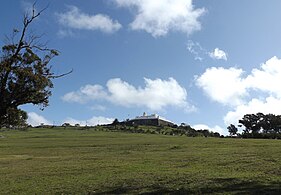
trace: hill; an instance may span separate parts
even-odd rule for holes
[[[280,194],[281,182],[281,140],[225,139],[198,137],[174,136],[158,134],[143,134],[99,131],[96,129],[78,130],[74,128],[55,128],[51,129],[35,128],[24,131],[6,131],[0,132],[0,182],[1,194],[132,194],[169,193],[173,194],[182,193],[206,194],[210,193],[237,194],[255,194],[259,193]]]

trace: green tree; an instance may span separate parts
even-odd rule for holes
[[[118,126],[119,122],[117,118],[116,117],[112,123],[112,125],[116,126],[117,124]]]
[[[256,114],[248,114],[244,115],[242,119],[238,121],[245,127],[245,129],[242,135],[244,137],[254,137],[261,138],[259,137],[270,138],[274,138],[278,137],[281,132],[281,115],[279,115],[258,113]]]
[[[232,136],[237,134],[238,130],[236,126],[232,124],[230,124],[227,128],[230,135]]]
[[[259,132],[261,128],[261,124],[260,122],[262,117],[264,117],[265,116],[261,113],[257,113],[259,114],[248,114],[244,115],[242,119],[238,121],[243,125],[244,125],[245,129],[244,130],[244,134],[251,134],[249,133],[255,134],[259,133]]]
[[[7,117],[5,117],[5,119],[4,123],[5,123],[7,128],[19,128],[24,129],[28,126],[26,122],[27,118],[27,116],[26,112],[22,111],[23,110],[10,108],[7,111]],[[8,125],[11,124],[13,125]]]
[[[67,127],[71,127],[71,124],[69,123],[63,123],[62,126],[63,127],[66,129]]]
[[[49,64],[52,58],[58,55],[58,50],[50,49],[44,44],[40,44],[40,40],[41,36],[36,36],[29,31],[29,28],[32,23],[46,8],[38,12],[35,11],[35,3],[31,14],[25,14],[23,20],[23,26],[21,30],[14,29],[12,35],[7,39],[9,43],[3,46],[0,55],[0,126],[18,126],[17,120],[24,122],[27,118],[26,113],[18,108],[21,105],[28,104],[39,105],[42,109],[48,105],[51,94],[51,88],[53,88],[52,79],[60,77],[70,73],[56,75],[53,73]]]

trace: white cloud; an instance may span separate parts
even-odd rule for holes
[[[194,128],[196,130],[204,130],[206,129],[213,132],[217,132],[221,134],[221,135],[225,135],[227,134],[227,130],[226,130],[221,127],[217,125],[213,127],[207,126],[209,125],[201,124],[195,124],[197,125],[193,125],[192,128]]]
[[[136,87],[118,78],[108,80],[107,85],[107,91],[98,85],[87,85],[87,87],[83,87],[78,91],[69,93],[63,96],[63,101],[74,102],[78,102],[80,103],[91,100],[105,100],[117,105],[120,105],[126,107],[145,107],[149,109],[154,111],[163,109],[168,106],[174,106],[183,108],[190,111],[195,108],[187,104],[187,93],[185,89],[179,85],[175,79],[171,78],[167,80],[163,80],[159,79],[152,80],[144,77],[145,83],[144,87]],[[93,89],[98,89],[96,90],[84,90],[87,89]],[[84,92],[87,91],[88,93]]]
[[[175,79],[171,78],[167,81],[159,79],[153,80],[145,78],[145,88],[137,88],[125,82],[120,79],[112,79],[107,82],[108,91],[111,95],[110,100],[112,102],[120,105],[129,107],[133,106],[137,106],[141,107],[144,106],[152,110],[160,110],[169,105],[174,106],[186,106],[186,101],[187,93],[185,89],[180,86]]]
[[[94,30],[99,30],[106,33],[112,33],[118,31],[122,26],[118,21],[114,21],[108,16],[103,14],[91,15],[82,12],[75,6],[68,6],[69,10],[67,12],[63,13],[58,13],[56,14],[58,18],[58,22],[65,27],[67,27],[73,29]],[[68,31],[60,31],[60,33],[70,32]]]
[[[130,8],[132,10],[137,12],[134,21],[130,25],[131,29],[136,30],[144,30],[149,33],[155,37],[164,36],[170,31],[177,31],[189,34],[193,32],[201,29],[201,25],[198,19],[205,12],[205,8],[195,10],[191,0],[114,0],[118,6]]]
[[[218,49],[220,48],[215,48],[214,51],[210,52],[209,51],[209,55],[211,58],[221,60],[219,59],[227,61],[227,53],[226,55],[225,51]]]
[[[196,78],[196,83],[198,87],[202,88],[207,95],[213,100],[225,105],[229,105],[233,106],[241,104],[243,101],[243,97],[247,95],[245,83],[241,77],[243,72],[243,69],[232,68],[226,69],[221,67],[217,68],[213,67],[207,69],[202,75]]]
[[[106,93],[101,85],[87,85],[85,86],[80,88],[78,91],[74,92],[70,92],[64,95],[62,98],[64,101],[69,102],[85,103],[90,100],[102,99],[107,97],[107,93]]]
[[[101,116],[96,117],[96,116],[93,117],[87,120],[78,120],[68,117],[70,118],[65,119],[63,123],[68,123],[72,125],[78,124],[82,126],[87,126],[85,125],[92,126],[107,124],[111,124],[114,120],[114,118],[109,118]]]
[[[263,64],[262,63],[260,69],[253,69],[250,75],[246,78],[247,86],[252,89],[265,92],[281,98],[281,88],[279,85],[281,82],[281,59],[279,59],[275,56],[274,56]]]
[[[281,113],[280,106],[281,108],[281,99],[269,96],[264,100],[254,98],[249,101],[249,102],[245,104],[239,105],[232,111],[229,111],[224,118],[225,125],[226,124],[233,124],[237,125],[238,124],[238,120],[243,118],[242,117],[246,114],[254,114],[260,112],[264,113],[265,114],[273,114],[280,115]]]
[[[85,101],[86,101],[82,95],[83,94],[79,91],[77,92],[70,92],[66,94],[62,97],[62,101],[63,100],[67,102],[72,102],[85,103]]]
[[[194,60],[204,61],[205,57],[209,57],[213,59],[219,60],[223,60],[227,61],[227,55],[225,51],[218,49],[220,48],[215,48],[214,50],[209,52],[208,50],[201,46],[202,45],[198,42],[195,42],[191,40],[188,40],[186,49],[194,56]]]
[[[196,84],[205,91],[206,94],[213,100],[228,106],[232,109],[228,112],[224,118],[225,125],[234,124],[238,125],[238,120],[242,118],[246,114],[256,113],[261,112],[265,114],[271,113],[274,114],[281,114],[281,110],[279,109],[281,106],[281,90],[278,84],[281,83],[281,60],[274,56],[259,67],[252,70],[251,73],[242,77],[243,69],[232,68],[226,69],[221,67],[217,68],[213,67],[208,69],[200,76],[196,80]]]
[[[30,112],[29,114],[28,112],[28,117],[27,122],[29,125],[36,126],[40,125],[42,123],[45,125],[49,125],[52,123],[46,119],[42,116],[37,114],[38,113]]]

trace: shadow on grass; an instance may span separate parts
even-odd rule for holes
[[[261,183],[257,181],[244,181],[233,178],[220,178],[218,179],[211,180],[210,185],[207,186],[202,188],[199,188],[197,192],[204,194],[219,193],[244,194],[250,194],[254,195],[259,194],[281,194],[281,184],[276,182]]]
[[[219,193],[236,194],[248,194],[257,195],[255,194],[280,195],[281,193],[281,183],[274,182],[270,183],[263,184],[258,182],[252,181],[242,181],[237,179],[231,178],[227,178],[225,179],[214,179],[209,181],[207,185],[199,186],[194,188],[190,188],[190,186],[182,186],[177,189],[170,189],[166,187],[152,186],[145,189],[146,193],[141,189],[134,188],[133,186],[127,187],[117,187],[113,189],[99,193],[88,193],[91,194],[140,194],[144,195],[165,194],[169,194],[173,195],[180,194],[215,194]]]

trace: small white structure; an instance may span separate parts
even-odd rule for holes
[[[160,126],[160,125],[167,126],[173,126],[174,124],[174,123],[156,114],[147,115],[145,111],[142,116],[136,116],[135,118],[128,121],[129,124],[138,125],[143,125]]]

